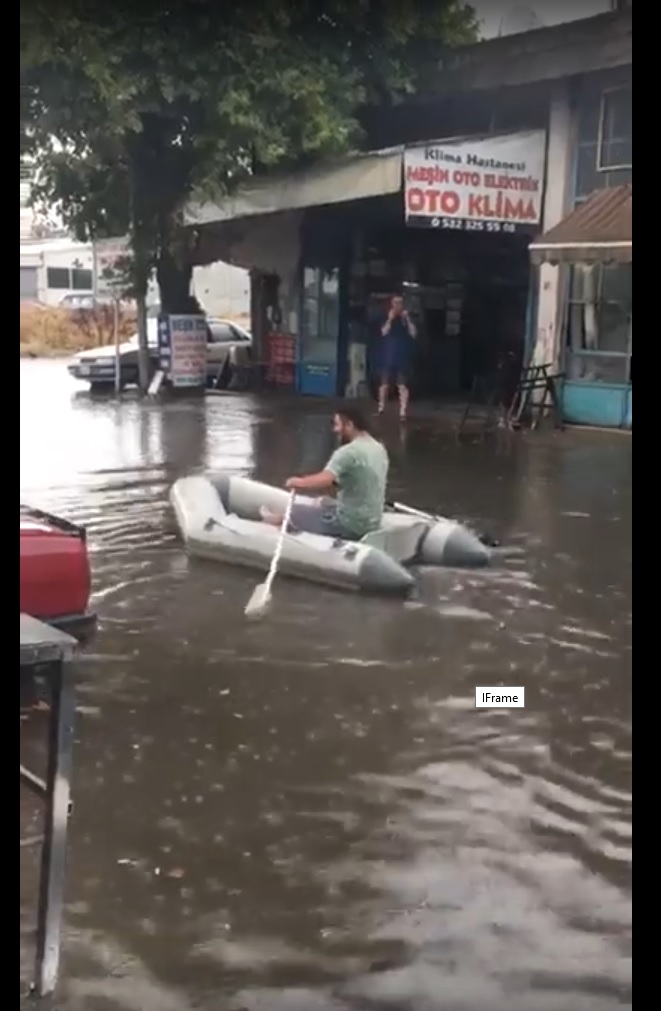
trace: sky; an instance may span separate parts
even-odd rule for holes
[[[527,30],[534,27],[542,27],[592,16],[610,10],[609,0],[530,0],[530,2],[513,0],[471,0],[473,6],[482,20],[482,33],[485,38]]]

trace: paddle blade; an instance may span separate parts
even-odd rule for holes
[[[244,610],[244,614],[247,618],[258,619],[262,617],[269,609],[271,602],[271,596],[270,589],[266,582],[256,586]]]

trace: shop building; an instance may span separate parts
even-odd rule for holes
[[[549,136],[556,139],[555,151],[549,154],[547,199],[563,209],[563,213],[550,214],[546,222],[547,232],[531,244],[531,260],[539,266],[539,300],[536,356],[557,361],[565,377],[562,389],[564,418],[572,423],[631,429],[632,423],[632,64],[582,78],[559,95],[551,111]]]
[[[520,365],[532,359],[549,362],[567,374],[563,394],[568,420],[596,424],[627,424],[626,412],[614,412],[608,398],[631,399],[631,242],[613,216],[612,191],[631,180],[631,11],[626,11],[481,43],[459,51],[440,72],[436,88],[413,103],[365,121],[366,152],[338,163],[316,165],[286,176],[259,176],[222,204],[188,207],[188,222],[195,229],[198,264],[221,259],[252,270],[252,329],[261,359],[271,363],[272,376],[303,394],[331,396],[359,393],[370,380],[370,366],[388,296],[401,290],[420,329],[413,392],[421,399],[466,398],[476,376],[486,375],[503,356]],[[596,232],[593,191],[602,189],[608,203]],[[585,206],[579,239],[573,233],[581,203]],[[604,213],[610,223],[607,237],[603,231]]]

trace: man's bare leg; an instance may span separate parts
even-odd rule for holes
[[[273,513],[269,508],[263,505],[260,509],[260,516],[262,521],[272,526],[279,527],[282,525],[284,514]]]
[[[401,383],[398,386],[399,409],[400,419],[405,420],[407,416],[409,400],[409,389],[405,384]]]

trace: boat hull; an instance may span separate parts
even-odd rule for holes
[[[304,532],[286,534],[279,570],[288,575],[335,587],[373,593],[407,595],[416,583],[408,568],[411,564],[480,566],[489,563],[489,553],[474,535],[459,524],[449,520],[428,521],[394,512],[384,514],[383,528],[357,542],[346,541]],[[288,495],[283,490],[245,478],[225,473],[180,478],[172,487],[170,495],[180,531],[191,555],[245,566],[267,572],[275,548],[278,530],[259,519],[262,505],[275,512],[284,512]],[[312,501],[300,495],[298,501]]]

